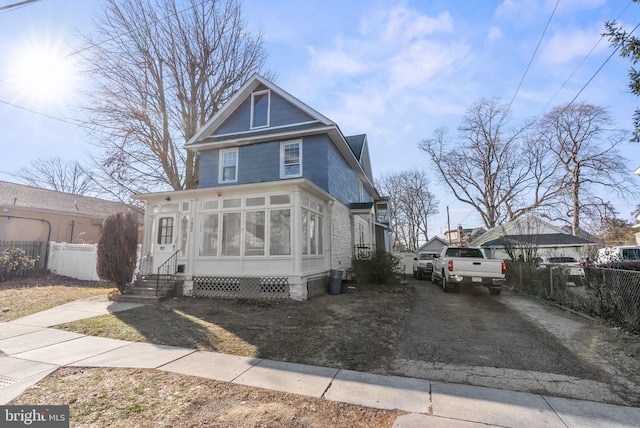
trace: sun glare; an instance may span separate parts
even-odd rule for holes
[[[15,54],[11,82],[19,96],[34,102],[45,103],[58,103],[62,104],[69,100],[74,89],[74,85],[77,78],[73,57],[67,56],[60,47],[53,44],[42,44],[30,43]]]

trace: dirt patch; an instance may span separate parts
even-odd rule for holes
[[[413,289],[406,286],[390,285],[385,287],[356,289],[340,295],[326,295],[308,301],[276,300],[272,301],[177,298],[159,304],[57,326],[58,328],[83,334],[168,345],[252,357],[377,373],[386,373],[393,358],[395,344],[408,311]]]
[[[328,426],[381,428],[392,426],[396,418],[405,413],[374,409],[321,399],[219,382],[212,380],[152,370],[126,369],[107,369],[61,368],[11,402],[11,405],[70,405],[70,418],[74,427],[110,426],[115,427],[148,427],[169,426],[192,427],[322,427]]]

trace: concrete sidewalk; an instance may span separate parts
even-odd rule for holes
[[[640,409],[636,408],[465,385],[437,382],[421,379],[381,375],[229,355],[181,348],[87,336],[49,328],[57,324],[133,308],[140,305],[84,300],[75,302],[10,322],[0,324],[0,349],[9,356],[0,358],[0,404],[5,404],[61,366],[146,368],[155,369],[214,379],[219,381],[304,395],[380,409],[398,409],[410,413],[397,419],[393,427],[464,427],[485,426],[516,427],[637,427],[640,423]]]

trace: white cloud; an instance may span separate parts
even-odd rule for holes
[[[502,38],[503,34],[501,29],[499,27],[495,26],[491,26],[487,35],[487,42],[492,43]]]
[[[605,41],[600,41],[601,37],[602,27],[588,29],[566,29],[562,31],[554,33],[543,46],[540,56],[541,63],[546,66],[553,66],[566,64],[571,62],[576,59],[584,58],[599,41],[596,52],[608,49],[608,43]]]

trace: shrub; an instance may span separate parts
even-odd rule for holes
[[[360,283],[384,284],[388,283],[396,274],[397,269],[400,263],[400,259],[389,253],[385,252],[376,252],[370,260],[353,260],[353,273]]]
[[[20,272],[34,268],[39,258],[37,257],[31,257],[27,255],[25,250],[20,248],[13,248],[5,250],[0,253],[0,281],[2,281],[16,277]]]
[[[119,213],[106,218],[103,224],[103,228],[98,242],[97,255],[97,272],[99,277],[104,280],[110,281],[116,284],[121,293],[124,291],[125,286],[131,282],[135,270],[137,253],[137,236],[138,226],[136,216],[131,213]]]

